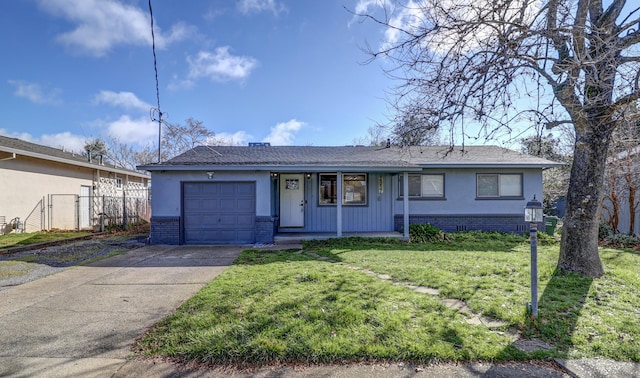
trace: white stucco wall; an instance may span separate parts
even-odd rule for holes
[[[262,171],[258,172],[254,171],[240,172],[215,171],[213,178],[209,180],[205,171],[156,171],[152,173],[152,208],[153,216],[181,216],[181,182],[256,182],[256,216],[267,216],[271,215],[270,195],[271,187],[271,180],[268,171]]]
[[[147,178],[119,173],[112,173],[99,168],[82,167],[19,155],[15,157],[0,161],[0,216],[4,216],[7,222],[18,216],[22,222],[27,221],[25,231],[30,232],[38,231],[42,228],[75,229],[78,225],[79,212],[75,196],[82,195],[81,186],[89,187],[88,193],[92,196],[115,196],[122,197],[122,189],[115,190],[115,178],[122,177],[123,187],[127,187],[127,196],[146,199],[147,195],[146,185]],[[91,214],[90,200],[84,199],[80,205],[84,222],[93,222],[95,214]],[[29,216],[41,200],[44,211],[41,218],[39,207],[30,218]],[[148,213],[141,216],[148,218]],[[90,227],[89,223],[82,227]]]
[[[16,159],[0,161],[0,215],[5,216],[7,222],[17,216],[23,221],[43,197],[45,198],[45,212],[47,209],[46,203],[48,194],[73,194],[80,195],[81,186],[93,186],[93,170],[85,168],[77,167],[18,156]],[[60,210],[59,228],[73,228],[75,224],[72,211],[69,217],[63,216]],[[70,217],[69,221],[63,220]]]

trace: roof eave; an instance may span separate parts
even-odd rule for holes
[[[489,163],[485,164],[481,163],[471,163],[467,164],[461,163],[444,163],[440,164],[423,164],[419,166],[426,169],[460,168],[475,169],[502,169],[506,168],[517,169],[543,169],[560,167],[564,165],[559,163],[528,164],[524,163],[509,163],[505,164],[499,163]]]
[[[66,164],[104,171],[142,178],[149,178],[148,174],[141,173],[119,168],[93,164],[88,162],[84,162],[47,155],[23,150],[6,147],[2,147],[1,150],[7,152],[29,157]]]
[[[418,166],[364,166],[350,165],[346,166],[326,165],[321,166],[313,165],[223,165],[205,164],[199,165],[148,165],[138,166],[137,168],[153,172],[156,171],[247,171],[267,171],[290,172],[334,172],[339,171],[350,172],[354,171],[359,172],[364,171],[387,172],[420,171],[422,168]]]

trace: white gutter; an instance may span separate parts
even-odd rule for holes
[[[11,159],[15,157],[16,153],[25,156],[66,164],[95,169],[101,169],[110,172],[119,173],[124,175],[128,174],[142,178],[149,178],[149,175],[138,173],[128,170],[121,169],[116,167],[112,167],[94,164],[87,162],[78,161],[49,155],[10,148],[4,147],[0,149],[5,152],[12,153],[14,157],[4,159],[0,159],[1,160]]]
[[[396,166],[392,167],[386,166],[343,166],[331,165],[323,166],[291,165],[220,165],[204,164],[202,165],[153,165],[137,166],[138,169],[154,172],[161,171],[201,171],[205,170],[214,171],[267,171],[290,172],[335,172],[338,170],[344,172],[400,172],[404,171],[419,172],[423,168],[419,166]]]

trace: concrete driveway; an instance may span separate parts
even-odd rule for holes
[[[170,313],[230,265],[246,246],[147,246],[88,266],[77,267],[21,285],[0,291],[0,376],[21,377],[45,376],[50,377],[60,376],[107,377],[114,375],[126,362],[135,339],[149,327]]]

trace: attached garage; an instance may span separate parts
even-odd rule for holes
[[[184,244],[239,244],[255,242],[256,203],[256,182],[184,182],[183,187],[183,218]]]

